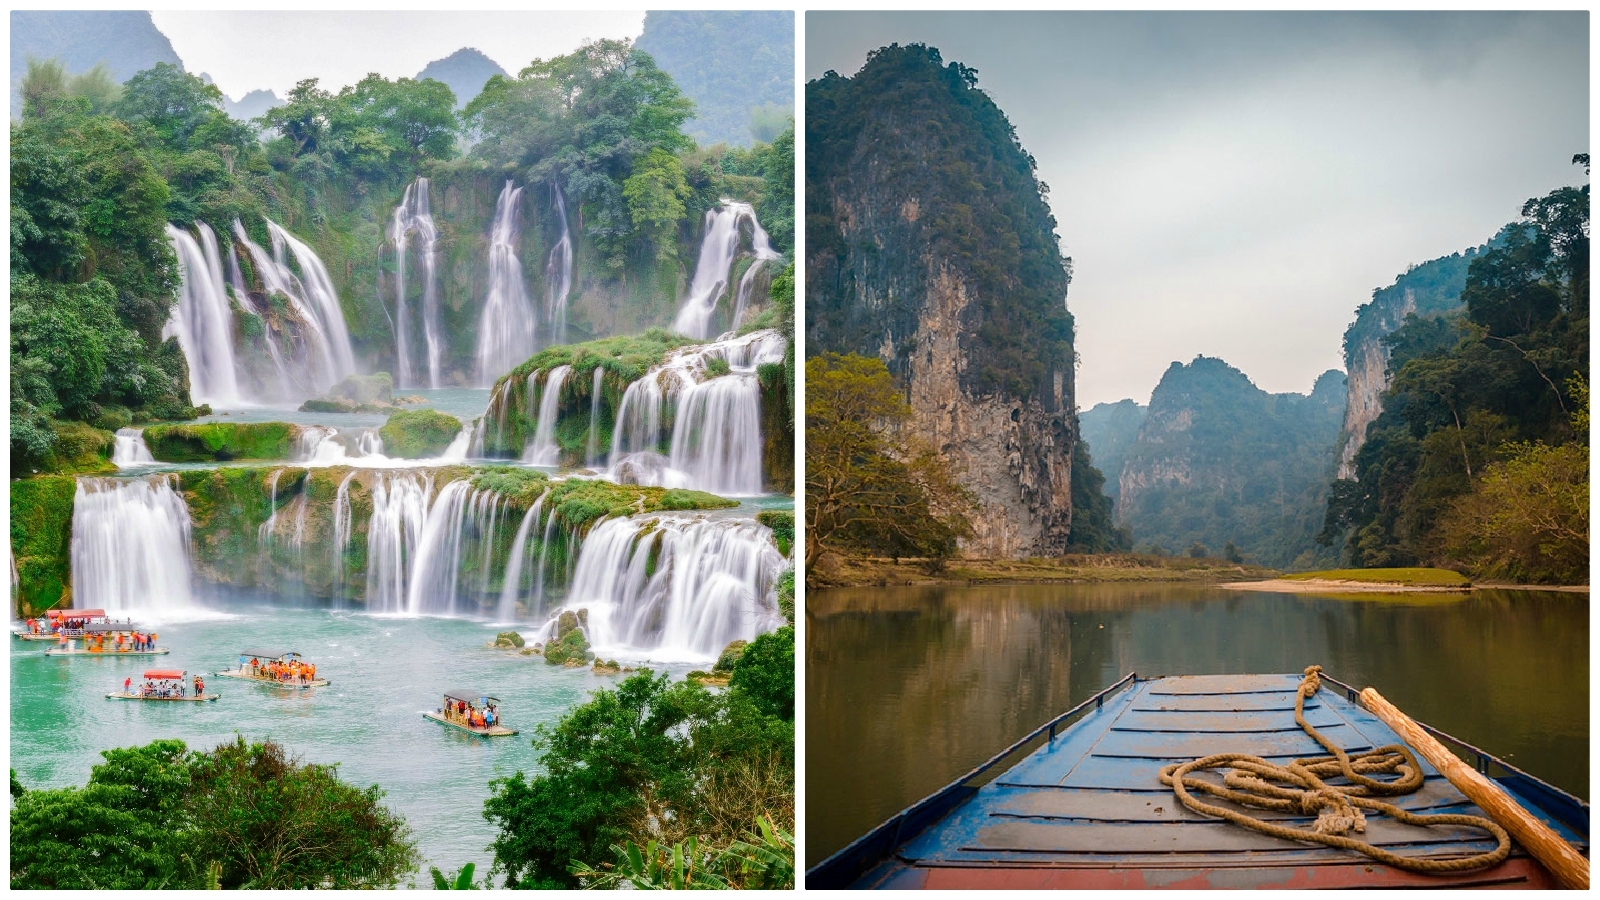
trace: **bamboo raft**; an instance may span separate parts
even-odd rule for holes
[[[164,655],[171,652],[169,648],[159,648],[151,650],[122,650],[108,649],[104,650],[94,649],[82,649],[73,647],[63,648],[48,648],[43,654],[47,656],[100,656],[111,657]]]
[[[448,719],[438,712],[424,710],[423,715],[428,718],[469,733],[481,736],[509,736],[519,734],[516,730],[510,729],[498,724],[488,728],[477,728]]]
[[[135,693],[113,692],[106,695],[108,699],[148,701],[157,702],[209,702],[218,700],[220,695],[213,693],[209,693],[202,696],[165,697],[149,696]]]
[[[326,679],[319,678],[311,681],[292,681],[280,679],[269,676],[259,676],[250,674],[245,670],[235,669],[214,672],[215,676],[226,677],[279,687],[306,688],[328,686],[331,682]]]

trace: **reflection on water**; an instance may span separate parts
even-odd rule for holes
[[[1133,670],[1144,676],[1178,674],[1291,673],[1313,664],[1358,687],[1372,684],[1404,711],[1585,798],[1588,794],[1588,595],[1484,590],[1463,597],[1331,597],[1232,592],[1189,584],[1036,586],[885,588],[814,591],[807,595],[806,816],[807,866],[814,864],[901,809],[951,781],[1039,725]]]

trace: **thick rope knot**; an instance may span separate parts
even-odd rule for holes
[[[1320,690],[1320,666],[1307,667],[1296,694],[1295,722],[1331,755],[1293,760],[1283,766],[1248,754],[1217,754],[1163,768],[1158,777],[1188,809],[1276,837],[1355,851],[1375,860],[1408,871],[1442,873],[1466,871],[1497,865],[1510,854],[1510,838],[1503,828],[1486,817],[1460,814],[1419,815],[1374,797],[1412,794],[1423,786],[1422,766],[1403,743],[1379,747],[1352,757],[1305,720],[1304,702]],[[1406,824],[1420,826],[1457,825],[1485,830],[1498,841],[1494,851],[1456,858],[1424,858],[1403,856],[1346,835],[1366,832],[1365,809]],[[1310,829],[1265,820],[1237,808],[1248,807],[1301,816],[1317,815]],[[1208,794],[1236,805],[1221,806],[1199,800],[1192,792]],[[1197,775],[1204,769],[1220,773],[1221,783]],[[1327,780],[1342,779],[1344,784],[1327,784]],[[1392,776],[1388,781],[1371,776]]]

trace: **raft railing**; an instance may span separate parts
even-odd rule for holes
[[[1063,724],[1070,719],[1103,707],[1105,699],[1139,680],[1136,673],[1130,672],[1113,684],[1044,724],[949,784],[900,812],[807,871],[805,882],[807,889],[838,889],[847,887],[901,845],[977,793],[979,789],[1014,764],[1013,759],[1034,751],[1041,736],[1053,741]]]

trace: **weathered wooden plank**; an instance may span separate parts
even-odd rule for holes
[[[1285,710],[1217,711],[1131,709],[1119,717],[1112,727],[1118,731],[1158,731],[1191,732],[1199,731],[1217,733],[1244,731],[1301,731],[1300,726],[1294,721],[1292,706]],[[1314,727],[1323,728],[1350,724],[1335,712],[1319,705],[1307,710],[1306,718]]]
[[[1307,889],[1492,887],[1502,889],[1548,889],[1558,885],[1532,860],[1514,858],[1489,871],[1444,875],[1415,873],[1362,863],[1233,867],[1134,868],[1124,867],[970,867],[948,866],[905,868],[895,871],[875,886],[883,888],[961,890],[1029,889],[1040,890],[1200,889]]]
[[[1168,695],[1223,694],[1233,696],[1257,693],[1288,692],[1292,695],[1297,689],[1301,679],[1297,676],[1275,675],[1193,675],[1189,676],[1170,676],[1153,681],[1148,693],[1153,697]]]
[[[1124,854],[1218,852],[1233,852],[1300,848],[1307,845],[1240,827],[1216,827],[1200,822],[1101,824],[1088,826],[1043,820],[994,818],[964,846],[977,850],[1016,852],[1091,852]],[[1453,848],[1461,844],[1484,843],[1487,849],[1494,846],[1493,839],[1481,831],[1464,826],[1446,825],[1422,829],[1382,817],[1369,820],[1363,839],[1377,846],[1404,845]]]
[[[1101,756],[1096,755],[1082,761],[1056,784],[1066,787],[1097,788],[1119,790],[1171,790],[1160,785],[1158,774],[1164,766],[1179,759],[1169,759]],[[1284,763],[1308,754],[1266,755],[1271,762]],[[1436,770],[1424,760],[1420,762],[1426,777],[1438,777]],[[1011,783],[1005,775],[996,781]]]
[[[1117,730],[1111,732],[1094,746],[1093,754],[1097,757],[1135,757],[1179,761],[1217,754],[1238,753],[1264,757],[1310,757],[1326,755],[1326,751],[1304,731],[1244,732],[1223,733],[1205,732],[1129,732]],[[1337,745],[1353,754],[1371,749],[1371,745],[1346,724],[1319,730]]]
[[[1231,695],[1203,694],[1175,695],[1158,695],[1144,694],[1134,708],[1143,711],[1191,710],[1202,711],[1249,711],[1256,710],[1288,712],[1292,716],[1296,695],[1293,690],[1280,692]],[[1320,696],[1309,699],[1306,705],[1308,710],[1322,703]]]
[[[1023,788],[994,791],[984,802],[984,809],[991,815],[1051,817],[1079,820],[1087,825],[1103,822],[1221,821],[1190,810],[1180,804],[1175,796],[1121,791]],[[1442,812],[1478,814],[1477,809],[1446,780],[1428,780],[1417,793],[1393,799],[1394,805],[1412,812],[1434,814]],[[1240,810],[1266,820],[1311,820],[1306,816],[1245,807],[1208,795],[1207,803]]]

